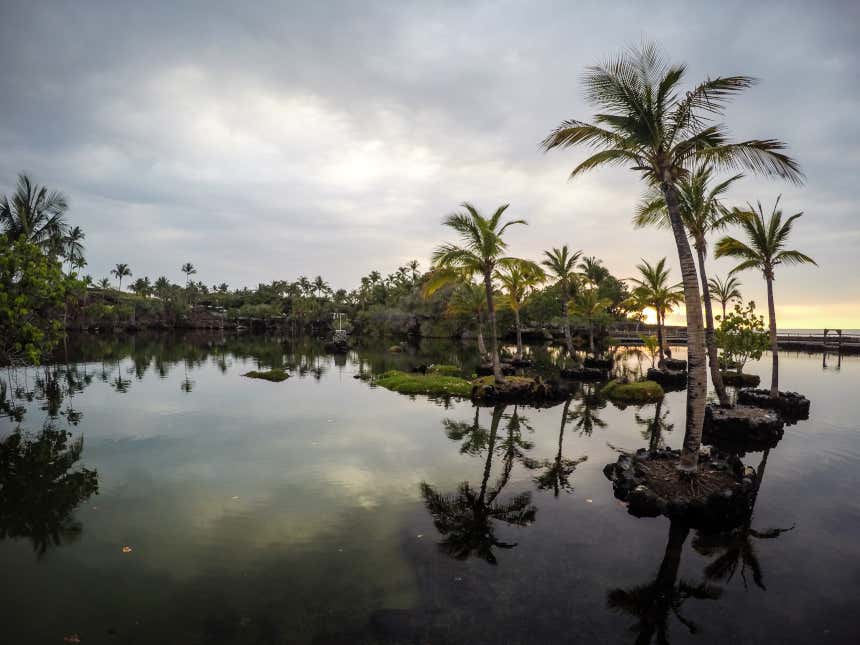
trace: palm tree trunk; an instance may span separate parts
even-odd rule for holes
[[[573,358],[574,352],[570,327],[568,305],[568,286],[566,280],[562,282],[562,290],[561,299],[563,311],[563,327],[566,345],[567,345],[568,354]]]
[[[657,321],[657,332],[658,352],[659,358],[658,363],[658,367],[662,368],[665,357],[664,354],[664,336],[663,331],[662,318],[659,309],[656,313]]]
[[[487,355],[487,351],[484,339],[483,332],[483,325],[484,323],[482,315],[478,315],[477,319],[478,323],[477,334],[477,341],[479,353],[481,357],[481,360],[484,360]]]
[[[704,328],[697,272],[693,256],[681,217],[675,188],[667,174],[661,185],[677,247],[684,289],[687,324],[687,342],[688,364],[686,421],[684,441],[678,470],[689,473],[697,472],[704,419],[707,388],[707,375],[705,363],[704,338]]]
[[[490,436],[488,440],[487,452],[487,456],[483,473],[479,499],[483,502],[485,498],[487,484],[489,479],[494,453],[498,427],[507,405],[496,404],[493,409],[490,431]]]
[[[595,354],[594,336],[593,331],[593,324],[590,319],[588,323],[589,341],[589,349],[593,357]]]
[[[678,521],[671,521],[669,534],[665,554],[659,570],[657,578],[659,587],[668,597],[676,582],[679,570],[684,543],[689,533],[689,526]]]
[[[722,309],[722,320],[725,320],[726,314],[726,306],[727,302],[725,301],[721,301]]]
[[[654,420],[652,422],[651,431],[649,441],[649,454],[654,454],[659,447],[661,437],[660,420],[663,399],[659,399],[656,404]]]
[[[779,397],[778,368],[778,348],[776,318],[773,290],[773,278],[766,274],[769,320],[769,329],[772,357],[772,373],[770,393],[771,398],[775,399]]]
[[[493,295],[492,274],[490,270],[486,270],[484,276],[485,288],[487,300],[488,315],[491,329],[491,346],[493,370],[495,379],[497,383],[504,383],[504,378],[501,368],[498,349],[498,338],[495,305]]]
[[[698,257],[700,277],[705,310],[705,320],[706,324],[705,339],[712,382],[716,391],[721,407],[731,407],[720,371],[715,335],[711,300],[705,265],[705,239],[696,240],[696,246]]]
[[[523,359],[523,348],[521,328],[519,310],[518,308],[514,310],[515,323],[516,331],[517,353],[517,359]]]
[[[564,404],[560,427],[557,456],[555,461],[556,473],[560,472],[560,468],[563,452],[563,440],[565,427],[567,420],[572,397],[569,397]],[[554,477],[554,493],[555,497],[558,497],[560,491],[558,481],[558,476]]]

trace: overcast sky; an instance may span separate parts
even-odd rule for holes
[[[511,235],[511,252],[535,259],[544,248],[565,243],[602,258],[617,277],[631,276],[638,259],[668,256],[678,279],[677,256],[669,232],[633,230],[629,219],[643,188],[634,172],[609,168],[569,182],[566,176],[585,151],[539,152],[537,143],[564,118],[590,118],[579,81],[584,68],[644,39],[658,41],[671,59],[689,63],[689,83],[711,75],[750,74],[762,80],[733,103],[724,119],[735,136],[784,139],[808,176],[800,189],[775,180],[747,178],[735,185],[731,203],[760,200],[769,206],[780,192],[786,212],[805,211],[795,230],[794,246],[818,259],[821,268],[783,268],[776,282],[780,326],[860,326],[860,203],[859,2],[373,2],[117,2],[2,2],[1,6],[0,192],[10,191],[20,170],[69,195],[71,222],[85,228],[89,272],[98,279],[117,262],[128,262],[135,276],[181,278],[180,264],[193,261],[201,281],[236,286],[321,274],[336,287],[353,288],[372,268],[388,273],[415,257],[426,267],[432,247],[448,238],[439,221],[465,199],[488,211],[509,201],[511,214],[528,219],[530,226]],[[744,295],[766,305],[760,275],[743,274]],[[723,275],[732,265],[718,260],[710,270]]]

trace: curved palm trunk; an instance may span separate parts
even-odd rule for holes
[[[649,453],[654,454],[659,447],[661,436],[660,420],[663,400],[662,398],[657,401],[654,419],[652,423],[651,431],[649,441]]]
[[[518,308],[513,310],[514,312],[516,332],[517,352],[517,358],[522,360],[523,356],[523,346],[521,328],[519,309]]]
[[[595,354],[594,336],[593,331],[593,324],[590,319],[588,323],[589,341],[589,349],[593,357]]]
[[[562,293],[561,298],[563,313],[563,324],[565,340],[568,352],[568,353],[572,358],[574,355],[574,350],[570,327],[568,305],[569,300],[568,295],[568,285],[566,280],[562,282]]]
[[[504,377],[502,373],[498,349],[498,338],[495,305],[493,295],[492,274],[491,270],[486,270],[484,276],[485,287],[487,300],[488,315],[491,329],[491,348],[493,368],[494,375],[496,382],[500,383],[504,382]]]
[[[487,351],[484,339],[483,332],[483,328],[484,322],[482,313],[477,316],[478,327],[477,330],[477,341],[479,353],[483,361],[487,355]]]
[[[778,371],[778,346],[775,307],[773,291],[773,278],[766,274],[769,320],[769,329],[772,357],[772,373],[770,393],[771,398],[778,398],[779,394]]]
[[[718,357],[709,287],[705,267],[705,239],[696,240],[696,248],[698,256],[699,268],[702,290],[702,297],[704,301],[706,326],[705,333],[705,340],[711,377],[715,389],[721,406],[730,408],[730,404],[720,371]]]
[[[727,302],[725,300],[721,300],[722,312],[722,320],[725,320],[726,314],[726,306]]]
[[[656,313],[657,321],[657,332],[658,352],[659,358],[658,363],[658,367],[662,367],[665,358],[664,353],[664,344],[663,323],[661,313],[658,309]]]
[[[678,470],[689,473],[697,472],[706,402],[707,378],[705,362],[704,339],[704,329],[698,279],[695,263],[684,226],[681,217],[675,188],[666,177],[661,185],[678,251],[684,289],[687,325],[688,374],[685,436]]]

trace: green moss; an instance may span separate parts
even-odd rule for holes
[[[613,400],[622,402],[643,403],[656,402],[662,399],[665,393],[662,387],[657,382],[645,380],[633,383],[622,383],[618,381],[612,381],[606,384],[601,390],[602,394]]]
[[[390,390],[405,394],[451,395],[466,397],[470,395],[472,386],[470,382],[465,379],[437,374],[408,373],[396,370],[391,370],[382,374],[375,380],[375,384]]]
[[[446,376],[460,376],[462,371],[460,367],[453,365],[441,364],[439,365],[433,365],[428,369],[428,373]]]
[[[256,371],[256,370],[243,374],[243,376],[251,378],[267,380],[273,382],[280,382],[286,380],[290,375],[283,370],[284,369],[277,368],[267,371]]]

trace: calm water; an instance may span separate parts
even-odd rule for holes
[[[34,373],[16,375],[21,394],[35,393],[24,405],[22,427],[35,433],[54,414],[53,426],[84,438],[80,459],[69,471],[97,470],[98,494],[87,497],[92,480],[70,478],[42,434],[24,469],[2,473],[0,564],[0,641],[7,643],[59,643],[76,635],[83,643],[598,643],[658,642],[663,628],[672,643],[857,643],[860,635],[856,612],[860,590],[860,358],[829,359],[825,369],[821,355],[781,355],[783,389],[803,391],[812,401],[811,419],[789,427],[776,449],[745,454],[744,462],[765,472],[751,522],[731,533],[711,537],[671,525],[665,518],[635,519],[615,498],[601,468],[618,457],[614,450],[646,447],[656,416],[666,444],[680,446],[683,430],[683,393],[670,393],[662,404],[621,409],[601,401],[584,385],[571,402],[546,409],[473,407],[468,401],[434,401],[397,395],[351,377],[360,371],[463,360],[459,346],[436,341],[401,356],[365,348],[341,358],[325,356],[314,343],[255,337],[142,336],[73,338],[61,357],[74,393],[52,410]],[[241,378],[251,368],[287,364],[294,376],[281,384]],[[769,356],[746,370],[768,379]],[[7,437],[17,424],[1,420],[0,438]]]

